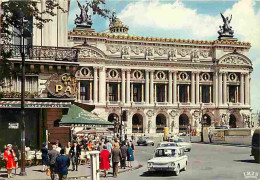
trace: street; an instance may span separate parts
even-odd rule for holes
[[[258,179],[260,179],[260,165],[255,163],[250,155],[251,147],[243,147],[224,145],[208,144],[192,143],[192,148],[191,152],[185,152],[188,156],[188,166],[187,171],[181,171],[180,175],[176,177],[171,173],[166,172],[156,173],[147,173],[147,161],[154,156],[153,155],[157,143],[153,146],[135,146],[135,159],[143,166],[139,169],[123,173],[118,176],[118,179],[126,180],[139,179],[190,179],[217,179],[221,180],[240,179],[247,179],[243,175],[248,173],[256,175],[258,174]],[[108,179],[113,179],[111,174]]]

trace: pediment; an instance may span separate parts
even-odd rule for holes
[[[252,63],[249,58],[241,54],[237,53],[230,53],[225,55],[219,59],[218,64],[231,65],[239,65],[248,66],[252,66]]]

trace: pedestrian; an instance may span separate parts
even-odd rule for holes
[[[56,146],[62,148],[62,146],[59,139],[57,139],[56,142]]]
[[[119,164],[121,164],[121,168],[124,168],[125,170],[126,164],[127,152],[128,150],[126,146],[126,142],[123,142],[121,149],[122,157],[121,163]]]
[[[119,145],[117,144],[116,143],[112,151],[112,155],[113,171],[113,177],[114,177],[116,178],[118,174],[118,163],[121,161],[122,157],[121,150],[119,149]]]
[[[51,174],[51,179],[53,180],[55,179],[56,169],[56,159],[60,154],[57,150],[56,151],[57,147],[56,145],[52,145],[52,150],[48,152],[49,162]]]
[[[47,170],[48,162],[48,148],[47,150],[46,146],[47,145],[45,141],[43,144],[43,147],[41,148],[42,156],[42,163],[43,167],[42,171],[45,172]]]
[[[208,136],[210,143],[212,143],[212,139],[213,135],[211,131],[211,129],[210,128],[208,132]]]
[[[117,138],[114,139],[113,148],[114,148],[116,144],[117,146],[118,147],[119,147],[119,143]]]
[[[106,145],[103,145],[103,150],[101,151],[100,158],[100,169],[105,171],[104,172],[105,177],[107,177],[107,172],[110,168],[110,163],[109,156],[110,158],[110,153],[107,149]]]
[[[130,141],[132,150],[134,151],[134,145],[132,141]]]
[[[71,170],[74,171],[75,169],[75,165],[76,167],[76,171],[78,171],[78,159],[81,152],[80,146],[78,145],[76,141],[75,140],[70,150],[70,154],[72,162],[73,169]]]
[[[12,145],[10,144],[8,144],[6,149],[4,153],[4,158],[6,162],[6,166],[8,177],[8,179],[12,177],[12,169],[15,169],[16,167],[15,159],[16,155],[13,149],[12,150]]]
[[[71,142],[68,142],[66,147],[65,148],[65,153],[68,157],[69,156],[69,152],[71,148]]]
[[[127,140],[127,134],[125,134],[124,137],[125,143]]]
[[[56,160],[57,172],[59,176],[59,180],[65,180],[67,177],[68,172],[68,168],[70,165],[70,161],[69,157],[64,155],[65,151],[64,149],[61,149],[60,153],[60,157],[59,155]]]
[[[132,147],[132,143],[130,142],[129,141],[127,155],[128,167],[132,167],[132,166],[131,162],[134,161],[133,151],[131,145]]]
[[[112,144],[110,139],[106,144],[107,148],[107,150],[111,153],[113,145],[112,147]]]

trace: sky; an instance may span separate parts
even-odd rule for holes
[[[129,26],[129,34],[134,35],[150,37],[158,37],[167,38],[186,39],[209,40],[216,40],[218,36],[217,31],[219,30],[219,26],[223,24],[220,14],[221,11],[225,16],[229,16],[232,14],[231,26],[234,31],[234,37],[243,42],[250,42],[252,46],[249,53],[249,57],[253,63],[253,67],[254,69],[251,75],[251,102],[253,113],[260,109],[260,84],[258,80],[260,76],[260,0],[174,0],[105,0],[106,4],[101,6],[115,12],[124,24]],[[93,27],[97,33],[108,29],[109,21],[110,20],[94,15],[92,29]],[[69,15],[69,30],[71,30],[75,27],[74,22],[76,15],[80,13],[76,0],[71,0]],[[80,4],[85,4],[86,0],[79,0]]]

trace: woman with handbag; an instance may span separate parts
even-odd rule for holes
[[[6,167],[8,175],[8,179],[12,177],[11,175],[12,173],[12,169],[15,169],[16,167],[15,159],[14,161],[16,155],[13,149],[12,150],[12,146],[13,145],[9,144],[8,143],[6,151],[4,153],[4,158],[6,161]]]

